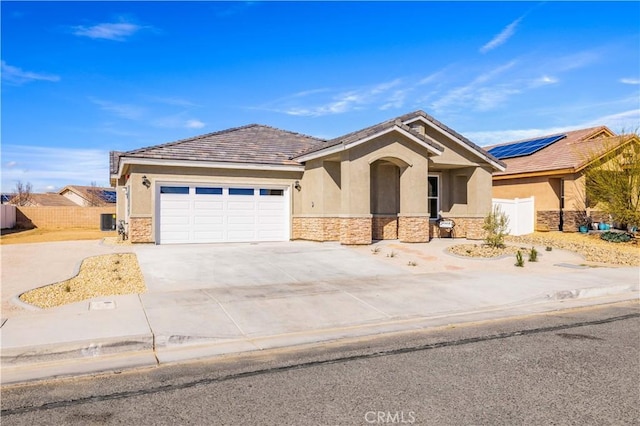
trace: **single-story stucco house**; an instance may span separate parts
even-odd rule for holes
[[[282,241],[300,239],[319,241],[338,241],[344,244],[370,244],[373,240],[396,239],[405,242],[427,242],[437,231],[437,220],[443,217],[455,221],[455,236],[476,239],[483,239],[482,222],[491,207],[492,173],[505,171],[505,164],[456,132],[422,111],[416,111],[330,140],[326,140],[256,124],[224,130],[174,142],[123,152],[110,152],[111,185],[117,188],[117,218],[127,222],[131,242],[164,244],[171,243]]]
[[[607,156],[618,155],[618,151],[630,143],[639,144],[638,135],[617,135],[604,125],[537,137],[532,139],[508,142],[484,148],[506,164],[507,168],[493,174],[493,198],[509,199],[534,197],[534,209],[536,229],[556,231],[578,231],[579,226],[589,219],[596,221],[607,221],[608,219],[587,196],[585,172],[593,161]]]

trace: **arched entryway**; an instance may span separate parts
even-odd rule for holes
[[[398,215],[400,212],[400,199],[401,195],[400,186],[400,182],[402,171],[405,166],[403,161],[393,158],[381,158],[370,164],[370,211],[372,215],[372,240],[398,239]]]

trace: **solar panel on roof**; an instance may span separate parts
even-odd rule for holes
[[[104,191],[100,191],[100,198],[102,198],[105,202],[110,203],[115,203],[116,201],[116,191],[112,191],[102,190]]]
[[[500,160],[530,155],[548,146],[557,141],[566,137],[567,136],[563,134],[549,137],[533,139],[495,147],[489,150],[489,153]]]
[[[6,203],[10,201],[13,196],[14,195],[2,194],[1,195],[1,201],[2,203]]]

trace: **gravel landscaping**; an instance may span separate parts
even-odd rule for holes
[[[627,243],[614,243],[601,240],[599,233],[588,234],[553,232],[535,232],[535,233],[523,236],[507,236],[505,240],[507,247],[500,249],[492,248],[482,243],[472,244],[462,244],[453,246],[448,249],[450,253],[461,256],[483,258],[493,258],[505,255],[514,255],[519,250],[525,254],[532,246],[543,247],[549,247],[577,252],[584,257],[586,261],[604,264],[626,266],[640,266],[640,247],[635,240]]]
[[[83,261],[77,276],[65,281],[31,290],[22,294],[19,300],[41,308],[48,308],[86,300],[97,297],[103,296],[145,293],[146,289],[141,271],[135,253],[120,253],[90,257]]]

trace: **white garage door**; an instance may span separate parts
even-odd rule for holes
[[[289,239],[289,207],[287,189],[280,189],[246,186],[230,186],[200,185],[194,186],[160,185],[159,190],[159,244],[178,243],[244,242],[263,241],[284,241]]]

